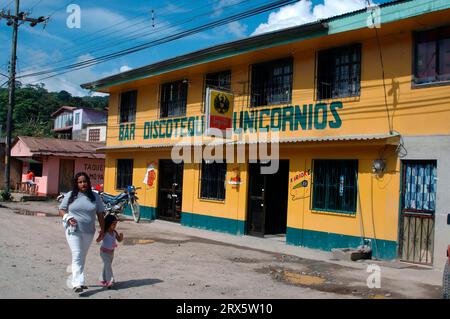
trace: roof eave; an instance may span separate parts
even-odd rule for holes
[[[92,82],[80,85],[84,89],[98,91],[116,85],[157,75],[186,67],[187,62],[190,66],[203,63],[207,61],[221,59],[240,54],[243,52],[250,51],[264,46],[269,47],[280,45],[280,42],[287,41],[293,41],[303,36],[314,34],[320,34],[328,29],[328,24],[322,21],[316,22],[263,34],[206,48],[173,58],[115,75]]]

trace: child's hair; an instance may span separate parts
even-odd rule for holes
[[[109,229],[113,222],[118,221],[117,217],[115,216],[110,214],[105,217],[104,225],[105,229],[104,231],[107,232],[109,231]]]

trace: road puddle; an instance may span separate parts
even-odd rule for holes
[[[298,285],[311,286],[323,284],[325,281],[325,279],[317,276],[307,275],[305,275],[298,273],[290,271],[284,271],[283,274],[283,279],[288,282],[294,284]]]
[[[142,238],[124,238],[123,244],[126,245],[143,245],[155,243],[155,240]]]

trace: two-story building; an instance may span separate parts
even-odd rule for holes
[[[443,267],[446,245],[450,243],[450,227],[447,220],[450,206],[450,23],[450,2],[443,0],[399,0],[382,5],[376,10],[362,10],[309,24],[255,36],[205,49],[86,84],[82,88],[110,94],[106,147],[100,149],[106,153],[105,191],[116,192],[128,185],[144,186],[139,195],[142,217],[168,219],[189,226],[241,235],[284,235],[288,244],[327,250],[334,248],[357,247],[363,243],[371,245],[374,257],[382,259],[398,259]],[[205,136],[206,124],[213,118],[204,112],[210,107],[209,87],[231,95],[230,102],[216,104],[219,113],[232,111],[232,133],[214,146],[227,145],[235,154],[220,161],[204,160],[173,160],[181,139]],[[263,160],[250,151],[255,144],[259,147],[269,144],[270,149],[279,153],[279,169],[274,174],[262,174]],[[207,150],[212,144],[206,139],[182,143],[191,148],[186,154]],[[268,131],[278,138],[277,144],[258,140],[258,132]],[[381,19],[379,29],[374,27],[378,13]],[[244,161],[237,159],[243,151],[246,155]]]
[[[106,130],[107,112],[93,109],[79,108],[68,106],[63,106],[51,115],[54,120],[54,126],[53,130],[58,138],[82,141],[101,142],[105,142],[106,138]]]

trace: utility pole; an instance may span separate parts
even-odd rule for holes
[[[2,10],[0,13],[0,20],[3,18],[7,20],[7,26],[13,26],[12,43],[9,80],[9,95],[8,100],[7,121],[6,125],[7,127],[6,150],[5,175],[5,192],[9,193],[11,188],[10,181],[11,147],[12,123],[12,116],[15,103],[15,86],[17,51],[17,43],[19,22],[24,23],[29,22],[31,27],[33,27],[40,23],[46,23],[47,18],[43,17],[40,17],[36,19],[32,18],[28,18],[24,12],[19,12],[19,0],[15,0],[15,14],[11,15],[9,11],[6,13]]]

